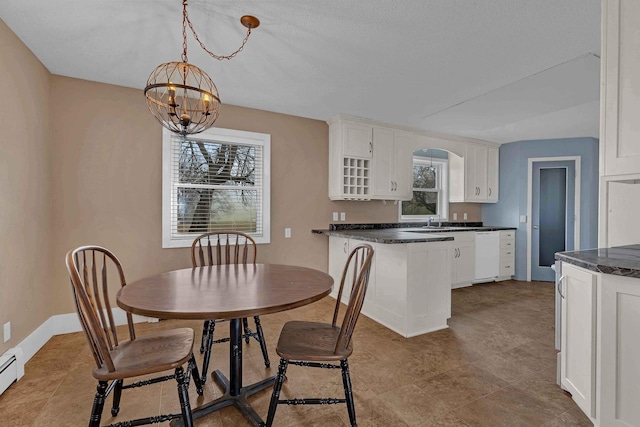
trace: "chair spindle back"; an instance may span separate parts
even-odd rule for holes
[[[346,348],[350,345],[353,332],[361,310],[363,305],[368,285],[371,266],[374,251],[371,245],[366,244],[362,244],[353,249],[348,258],[343,272],[337,297],[332,324],[334,327],[337,325],[342,296],[345,285],[350,287],[349,301],[342,321],[341,328],[336,344],[336,352],[342,348]]]
[[[121,287],[127,286],[123,270],[117,257],[107,249],[97,246],[83,246],[68,252],[66,256],[66,264],[71,283],[76,307],[82,326],[89,341],[96,364],[100,368],[104,366],[111,372],[116,371],[110,353],[117,347],[119,343],[109,295],[108,282],[110,272],[116,272],[115,281],[120,283]],[[131,314],[127,312],[127,319],[130,339],[135,340],[135,333]]]
[[[205,233],[197,237],[193,242],[191,250],[192,263],[193,267],[232,264],[255,264],[257,250],[255,242],[252,237],[244,233],[235,231],[221,231],[215,232]]]

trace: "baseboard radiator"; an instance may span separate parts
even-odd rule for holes
[[[12,348],[0,356],[0,396],[14,382],[20,379],[24,374],[24,359],[22,350],[18,348]]]

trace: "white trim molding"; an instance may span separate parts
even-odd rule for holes
[[[23,340],[15,347],[22,352],[24,363],[28,362],[54,335],[58,335],[82,331],[81,325],[77,313],[70,313],[52,316],[43,323]],[[126,324],[126,312],[119,308],[113,308],[114,320],[117,326]],[[134,323],[149,322],[157,322],[158,319],[143,317],[144,316],[133,315],[133,319]]]

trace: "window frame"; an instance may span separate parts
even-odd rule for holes
[[[208,129],[196,135],[197,139],[226,144],[254,145],[262,147],[262,176],[261,195],[262,233],[245,233],[252,237],[257,244],[270,244],[270,178],[271,174],[270,147],[271,135],[267,134],[215,127]],[[172,229],[178,225],[172,223],[172,215],[171,215],[173,187],[178,184],[173,181],[174,173],[174,165],[171,159],[172,152],[176,134],[163,127],[162,170],[162,248],[175,248],[190,247],[196,237],[203,233],[180,233],[178,237],[172,234]]]
[[[438,192],[438,213],[433,215],[402,215],[402,204],[408,201],[401,201],[398,205],[398,216],[400,222],[424,222],[431,218],[436,219],[439,217],[441,221],[447,221],[449,210],[449,187],[448,182],[449,170],[449,164],[448,159],[424,157],[422,156],[413,156],[411,179],[412,185],[414,180],[413,167],[418,166],[428,166],[433,165],[439,172],[436,173],[436,179],[437,185],[440,188],[436,190],[412,187],[411,193],[413,198],[413,191]]]

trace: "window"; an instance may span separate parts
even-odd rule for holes
[[[237,230],[251,235],[257,243],[270,243],[270,135],[218,128],[213,128],[196,135],[182,137],[163,128],[163,248],[190,247],[196,235],[217,230]]]
[[[448,163],[447,159],[429,159],[422,157],[414,157],[413,166],[413,199],[410,201],[403,201],[400,205],[400,217],[401,221],[421,220],[424,221],[431,217],[438,216],[443,220],[447,219],[448,211],[448,188],[447,184],[448,168]]]

